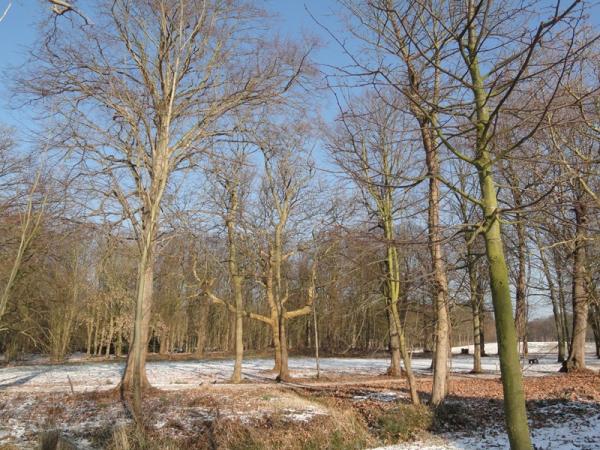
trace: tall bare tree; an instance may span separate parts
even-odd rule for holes
[[[78,162],[81,170],[92,177],[94,188],[102,196],[100,205],[116,204],[129,224],[138,246],[139,256],[134,331],[122,384],[123,391],[133,391],[138,406],[142,390],[149,386],[145,370],[155,262],[160,231],[161,205],[171,184],[182,180],[173,174],[192,168],[197,155],[212,147],[213,139],[228,132],[232,125],[227,116],[234,110],[275,100],[294,84],[301,71],[306,54],[293,44],[279,42],[267,43],[256,25],[264,17],[259,10],[244,2],[196,0],[117,0],[100,2],[93,14],[95,26],[79,28],[60,23],[60,32],[52,32],[45,44],[34,53],[36,59],[29,76],[20,83],[20,88],[45,105],[60,125],[50,138],[57,149],[63,149]]]
[[[296,226],[309,216],[310,182],[314,175],[313,164],[310,153],[311,134],[309,124],[301,119],[292,124],[289,119],[281,123],[262,123],[253,135],[253,141],[260,151],[262,158],[262,181],[258,198],[260,216],[255,219],[256,239],[259,256],[259,280],[263,287],[269,308],[270,315],[251,314],[252,318],[263,321],[271,327],[275,349],[275,365],[274,369],[282,380],[289,380],[287,323],[290,319],[309,314],[315,299],[314,279],[304,295],[299,308],[290,308],[290,287],[285,278],[285,265],[299,251],[297,239],[292,238],[292,230],[300,231]],[[318,263],[315,257],[313,264]]]
[[[250,155],[253,150],[249,143],[235,143],[227,147],[230,151],[213,156],[208,168],[208,176],[213,185],[211,197],[226,229],[228,258],[227,263],[231,287],[232,300],[220,298],[212,291],[212,281],[201,280],[197,274],[197,279],[204,282],[204,290],[212,302],[224,305],[235,315],[235,360],[233,373],[231,378],[232,382],[237,383],[241,382],[244,346],[243,337],[243,322],[245,315],[244,294],[243,283],[248,276],[244,272],[240,252],[243,248],[244,238],[241,230],[244,225],[243,216],[251,186],[251,166]]]
[[[480,196],[476,198],[462,193],[481,208],[484,218],[479,230],[485,241],[499,347],[507,427],[511,448],[528,449],[532,447],[528,429],[507,268],[503,245],[496,182],[497,163],[533,136],[542,124],[569,66],[570,57],[580,46],[575,44],[581,10],[577,1],[564,5],[559,2],[552,8],[542,11],[530,11],[519,3],[466,0],[457,2],[410,1],[404,9],[388,4],[377,3],[382,13],[395,15],[400,32],[413,53],[423,58],[427,66],[418,73],[435,70],[441,75],[440,102],[431,109],[431,98],[423,94],[412,102],[429,121],[436,137],[451,154],[469,164],[479,179]],[[500,130],[496,127],[516,112],[510,106],[510,99],[536,83],[545,89],[529,90],[531,99],[541,106],[523,117],[517,138],[508,145],[499,140]],[[550,39],[565,44],[549,53],[543,50],[542,43]],[[376,84],[380,70],[367,72]],[[374,44],[386,51],[386,43],[373,39]],[[449,189],[456,190],[456,186],[438,176]],[[425,26],[428,39],[422,40],[423,34],[414,31],[419,30]],[[507,27],[506,17],[511,17],[511,26]],[[530,30],[524,40],[522,30]],[[430,36],[439,36],[433,43]]]
[[[399,256],[395,241],[396,237],[397,216],[402,207],[402,194],[399,187],[412,184],[412,175],[409,169],[412,156],[412,150],[410,142],[410,130],[397,103],[401,101],[393,94],[384,101],[377,95],[367,95],[360,101],[349,101],[340,114],[338,130],[333,133],[328,146],[335,162],[357,186],[361,192],[366,206],[374,217],[383,234],[382,238],[385,255],[381,260],[383,267],[383,289],[390,326],[390,337],[392,353],[391,375],[400,375],[400,358],[402,358],[409,382],[412,402],[419,403],[415,380],[411,367],[411,360],[405,340],[405,336],[399,312],[399,305],[402,283]]]

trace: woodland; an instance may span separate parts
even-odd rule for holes
[[[35,39],[22,66],[2,65],[6,107],[28,116],[28,130],[0,123],[0,419],[0,448],[377,448],[492,448],[473,433],[498,437],[510,449],[599,447],[600,405],[600,8],[589,1],[397,0],[330,0],[328,16],[315,14],[309,1],[302,9],[307,33],[280,32],[282,16],[269,2],[238,0],[101,0],[25,2],[38,24]],[[569,446],[542,440],[561,414],[566,421],[595,420],[589,435],[570,430]],[[0,27],[9,27],[15,1],[0,3]],[[252,417],[252,406],[269,408],[271,416]],[[201,420],[189,415],[195,407],[207,412]],[[457,431],[471,433],[449,444]],[[80,428],[65,428],[68,419]]]

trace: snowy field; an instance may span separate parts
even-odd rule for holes
[[[0,368],[0,391],[11,392],[66,392],[73,389],[76,393],[112,389],[118,382],[124,367],[123,362],[96,362],[77,359],[66,364],[56,365],[37,363]],[[153,361],[147,363],[147,371],[150,382],[157,388],[173,390],[192,388],[205,383],[226,382],[231,375],[233,367],[233,359],[209,360],[171,361]],[[322,358],[320,362],[322,376],[375,376],[383,374],[388,367],[389,361],[385,358]],[[528,376],[539,376],[556,374],[560,367],[554,352],[557,343],[531,343],[529,356],[538,358],[539,364],[528,365],[526,360],[523,365],[523,375]],[[245,359],[243,367],[243,374],[248,381],[262,382],[273,378],[273,360],[268,358]],[[289,361],[291,376],[301,378],[309,378],[316,376],[315,359],[306,357],[292,357]],[[499,375],[499,360],[496,354],[497,348],[495,344],[486,344],[486,350],[490,356],[482,358],[482,366],[486,375]],[[472,368],[472,355],[460,355],[460,347],[453,348],[452,372],[467,374]],[[414,357],[413,368],[419,373],[430,374],[431,358]],[[590,344],[587,361],[588,366],[593,369],[600,370],[600,361],[594,355]]]
[[[73,355],[68,363],[53,365],[40,356],[24,364],[3,366],[0,372],[0,445],[11,443],[23,448],[32,448],[37,433],[48,426],[44,411],[54,411],[55,426],[77,443],[80,449],[96,449],[86,439],[87,433],[108,424],[128,423],[119,402],[99,403],[91,397],[80,397],[67,394],[101,391],[113,388],[119,381],[124,366],[122,361],[88,361],[81,355]],[[165,391],[152,398],[153,427],[162,431],[181,432],[168,424],[175,418],[192,432],[197,428],[197,421],[207,420],[215,415],[214,404],[200,401],[207,396],[218,403],[218,416],[236,418],[242,421],[275,415],[297,422],[308,421],[320,415],[330,415],[324,404],[297,395],[283,386],[265,383],[274,379],[272,358],[251,358],[244,361],[244,378],[251,384],[233,385],[227,383],[233,369],[233,360],[150,361],[147,365],[149,380],[156,387]],[[523,373],[537,396],[529,406],[530,423],[535,449],[600,449],[600,415],[599,390],[592,380],[583,391],[571,383],[564,394],[560,387],[554,394],[554,382],[540,377],[557,374],[561,364],[556,362],[556,343],[530,343],[529,358],[538,358],[539,364],[523,364]],[[484,375],[468,375],[472,368],[472,355],[460,355],[461,346],[453,349],[452,371],[463,375],[461,386],[474,385],[467,392],[482,392],[482,398],[465,397],[447,400],[473,409],[478,425],[472,428],[448,428],[440,434],[424,434],[415,441],[384,448],[388,450],[467,450],[508,449],[508,443],[501,419],[495,420],[500,410],[499,398],[485,387],[497,386],[499,365],[496,344],[486,344],[486,350],[490,356],[482,358]],[[323,386],[334,384],[337,390],[352,382],[355,375],[357,382],[386,373],[389,362],[387,358],[321,358],[321,372],[324,377],[344,377],[339,381],[322,380]],[[386,403],[405,397],[405,393],[395,389],[388,379],[378,379],[368,387],[350,388],[350,400],[358,405],[374,401]],[[308,379],[316,375],[314,358],[294,357],[289,359],[292,377]],[[430,374],[431,359],[415,356],[413,366],[419,374]],[[587,362],[589,369],[600,370],[600,360],[596,358],[590,344]]]

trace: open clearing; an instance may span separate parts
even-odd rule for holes
[[[183,448],[208,448],[217,441],[222,449],[234,444],[211,437],[210,445],[205,436],[216,434],[221,426],[225,435],[236,435],[227,427],[243,426],[245,430],[264,430],[267,434],[284,428],[291,433],[314,434],[315,427],[325,430],[339,426],[335,433],[348,433],[341,424],[349,420],[349,428],[363,426],[370,433],[355,449],[393,444],[389,449],[471,449],[508,448],[502,417],[502,390],[498,375],[498,357],[494,355],[483,358],[485,373],[478,375],[470,375],[472,356],[454,355],[449,399],[442,414],[423,430],[406,425],[406,429],[382,431],[383,416],[396,413],[397,406],[409,403],[405,381],[384,376],[389,360],[381,358],[325,358],[321,360],[321,379],[317,380],[314,359],[305,357],[290,358],[290,369],[295,382],[286,384],[273,382],[272,359],[247,359],[244,365],[245,384],[233,385],[227,383],[233,364],[232,360],[152,361],[148,363],[149,380],[157,389],[145,398],[148,426],[155,433],[186,443]],[[129,412],[113,390],[118,381],[124,363],[83,361],[75,359],[62,365],[52,365],[40,360],[24,365],[5,367],[0,371],[0,445],[16,445],[20,448],[34,448],[39,432],[56,428],[82,449],[104,448],[107,437],[115,430],[131,423]],[[540,364],[524,365],[525,385],[532,430],[537,449],[559,448],[600,449],[600,375],[596,372],[567,375],[557,373],[560,366],[555,360],[551,344],[530,344]],[[425,401],[430,387],[430,358],[415,357],[413,361],[419,377],[419,388]],[[597,371],[600,362],[591,352],[588,356],[589,367]],[[338,417],[347,412],[353,419]],[[488,352],[496,351],[493,345],[488,345]]]

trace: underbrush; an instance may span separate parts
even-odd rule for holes
[[[387,410],[377,415],[373,424],[373,431],[380,440],[387,444],[414,439],[425,432],[429,431],[433,427],[434,421],[434,414],[428,406],[420,405],[412,405],[402,404]]]
[[[266,420],[259,424],[246,424],[239,421],[226,420],[216,421],[211,429],[214,448],[237,450],[313,450],[326,449],[330,450],[355,449],[362,449],[372,442],[364,424],[351,410],[346,412],[336,412],[331,416],[323,416],[314,418],[309,422],[292,422],[276,417]]]
[[[92,440],[95,447],[111,450],[174,450],[197,449],[266,450],[318,450],[322,449],[335,450],[362,449],[375,442],[369,435],[363,422],[351,411],[345,412],[336,411],[330,416],[319,416],[305,422],[291,421],[277,415],[259,420],[245,421],[237,419],[219,418],[205,424],[195,436],[177,438],[152,428],[139,428],[132,424],[98,430],[94,435]]]
[[[355,399],[353,392],[307,392],[300,389],[295,391],[273,391],[268,395],[260,391],[239,391],[227,404],[227,396],[203,395],[190,396],[179,393],[162,393],[148,396],[145,402],[145,426],[138,426],[117,407],[120,401],[111,393],[100,395],[89,395],[66,399],[60,404],[52,402],[53,406],[45,409],[47,431],[37,434],[37,447],[45,450],[72,449],[68,444],[86,441],[86,446],[110,450],[177,450],[182,449],[281,450],[355,450],[423,438],[430,433],[459,428],[470,428],[474,416],[458,402],[448,403],[435,410],[423,405],[416,406],[405,403]],[[78,406],[80,411],[87,410],[89,416],[97,419],[95,427],[84,429],[66,426],[65,421]],[[53,430],[61,430],[62,436]]]

